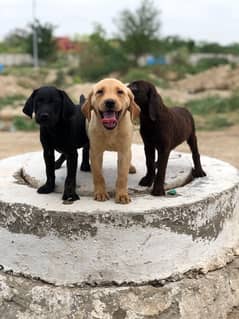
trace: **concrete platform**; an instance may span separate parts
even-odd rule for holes
[[[192,164],[188,156],[177,152],[172,152],[170,158],[168,168],[166,174],[165,189],[167,190],[181,186],[185,184],[192,179],[191,173],[192,169]],[[25,181],[34,188],[38,188],[45,183],[45,166],[42,157],[42,153],[35,152],[37,153],[31,153],[25,156],[22,160],[22,165],[21,174]],[[139,180],[146,174],[145,157],[142,145],[133,145],[132,162],[137,168],[136,174],[129,174],[129,181],[128,186],[130,194],[149,193],[149,189],[138,185]],[[111,195],[113,194],[115,189],[115,184],[117,176],[117,152],[105,152],[104,155],[103,168],[104,176],[106,181],[107,189]],[[87,196],[93,196],[93,185],[91,173],[85,172],[81,172],[79,169],[77,176],[77,191],[80,195]],[[56,187],[55,192],[62,193],[63,191],[66,173],[66,163],[64,163],[61,169],[56,171]],[[79,168],[81,161],[81,151],[79,151]],[[56,153],[56,158],[58,158],[60,154]]]
[[[151,197],[147,189],[139,192],[136,184],[137,176],[130,176],[132,189],[132,203],[125,205],[115,204],[113,198],[106,202],[97,202],[87,195],[82,196],[80,200],[71,205],[62,205],[61,194],[38,195],[34,188],[27,185],[19,184],[16,178],[16,172],[24,170],[36,179],[41,178],[39,174],[43,169],[41,155],[37,153],[18,156],[0,161],[0,259],[3,271],[30,278],[37,278],[49,284],[80,287],[97,286],[159,284],[165,280],[192,271],[206,272],[223,266],[233,259],[239,246],[239,177],[238,170],[226,163],[212,158],[202,157],[203,167],[209,176],[197,179],[184,186],[177,188],[177,195],[173,197]],[[187,175],[190,171],[190,154],[175,154],[170,161],[168,176],[170,176],[170,170],[179,165],[182,158],[187,169],[182,169]],[[137,169],[142,163],[143,146],[134,146],[135,162]],[[106,159],[106,170],[112,170],[112,161]],[[31,162],[36,169],[31,169]],[[91,191],[87,188],[86,193]]]

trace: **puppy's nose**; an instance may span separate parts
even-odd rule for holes
[[[115,101],[113,99],[109,99],[105,101],[105,106],[110,109],[112,109],[115,105]]]
[[[49,118],[49,114],[47,113],[42,113],[40,117],[40,120],[43,121],[47,121]]]

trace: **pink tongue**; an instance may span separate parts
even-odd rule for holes
[[[117,120],[115,114],[115,112],[109,111],[105,112],[103,112],[103,117],[102,122],[105,127],[110,128],[114,128],[117,124]]]

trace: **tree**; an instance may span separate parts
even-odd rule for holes
[[[27,30],[19,28],[16,28],[16,29],[12,31],[5,37],[4,42],[6,50],[6,52],[22,53],[27,51],[26,50],[27,46],[26,41],[28,34]]]
[[[37,20],[32,24],[28,25],[28,28],[24,29],[16,29],[9,34],[5,39],[4,43],[9,50],[7,51],[18,52],[26,52],[32,55],[33,51],[33,31],[36,30],[37,34],[38,46],[38,50],[39,58],[43,60],[49,60],[55,57],[56,51],[56,43],[53,34],[55,28],[52,24],[48,23],[42,24]]]
[[[145,54],[152,52],[157,44],[159,39],[160,21],[159,17],[160,15],[160,10],[154,5],[153,1],[149,0],[142,0],[140,5],[135,13],[128,10],[123,10],[120,14],[118,20],[116,20],[116,24],[118,27],[118,36],[121,41],[123,47],[127,53],[132,55],[134,60],[135,64],[137,64],[139,57]]]
[[[27,37],[27,52],[31,54],[32,54],[33,50],[33,34],[34,30],[35,30],[37,34],[38,46],[38,54],[40,59],[45,60],[49,60],[54,58],[56,53],[56,43],[53,34],[55,27],[50,23],[41,24],[39,20],[36,20],[35,22],[29,25],[30,29],[30,31]]]
[[[190,53],[194,52],[196,44],[194,40],[190,39],[184,39],[176,35],[174,36],[168,36],[160,40],[162,49],[163,52],[167,52],[176,51],[182,48],[187,48],[188,52]]]
[[[80,59],[80,74],[82,78],[86,80],[95,81],[99,79],[103,76],[107,75],[113,72],[117,72],[125,70],[128,66],[128,61],[124,53],[119,45],[117,45],[117,41],[110,40],[106,38],[106,34],[104,30],[101,25],[97,24],[93,33],[90,35],[88,44],[81,54]]]

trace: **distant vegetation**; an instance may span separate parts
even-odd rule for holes
[[[105,76],[117,77],[125,82],[141,79],[147,80],[162,88],[173,88],[175,81],[186,78],[188,74],[192,75],[220,65],[230,64],[232,68],[237,68],[236,64],[229,62],[227,55],[239,56],[239,43],[228,45],[223,45],[216,43],[200,42],[175,36],[162,37],[160,33],[161,29],[161,12],[153,0],[142,0],[134,12],[127,9],[119,12],[113,21],[116,25],[116,31],[114,37],[110,37],[99,23],[91,34],[83,36],[76,36],[74,40],[62,37],[69,46],[61,49],[54,34],[55,28],[51,23],[42,23],[38,20],[22,29],[13,30],[0,44],[0,53],[27,53],[32,54],[32,41],[33,31],[37,31],[40,63],[40,68],[33,71],[32,66],[6,67],[2,74],[16,76],[16,84],[22,88],[35,88],[39,85],[46,84],[55,85],[61,88],[66,88],[74,84],[86,82],[94,82]],[[226,127],[234,124],[239,121],[239,94],[233,94],[229,98],[211,97],[190,101],[185,105],[194,114],[198,128],[211,130]],[[22,105],[25,97],[20,94],[14,94],[0,98],[0,109],[7,105],[18,106]],[[31,130],[37,127],[32,121],[18,117],[14,119],[14,128],[21,130]],[[207,56],[198,60],[195,64],[190,63],[190,56],[197,53],[210,53],[216,55],[211,58]],[[161,62],[157,64],[141,63],[146,56],[151,56]],[[166,98],[168,106],[174,104],[171,98]],[[170,57],[170,63],[166,63],[166,57]]]
[[[217,96],[211,97],[207,97],[203,99],[194,100],[187,102],[185,106],[190,110],[197,120],[196,121],[197,125],[199,129],[210,130],[214,130],[224,128],[230,126],[239,122],[239,94],[234,94],[227,98],[222,98]]]
[[[56,57],[56,44],[54,39],[54,35],[53,35],[55,27],[50,23],[41,24],[37,19],[34,23],[28,25],[27,29],[17,29],[13,31],[5,38],[3,42],[0,42],[0,53],[27,53],[32,54],[33,48],[32,49],[33,43],[32,39],[34,30],[37,32],[38,46],[38,50],[39,58],[43,60],[49,61]]]
[[[221,98],[216,96],[214,97],[209,97],[202,99],[190,101],[191,102],[186,103],[186,107],[194,114],[200,115],[205,114],[207,115],[211,113],[223,113],[230,112],[239,111],[239,96],[238,94],[234,94],[230,97],[226,98]]]
[[[6,106],[13,105],[11,106],[18,105],[18,103],[23,101],[25,100],[25,96],[17,94],[18,95],[11,95],[0,98],[0,109]]]
[[[178,36],[172,36],[164,37],[160,36],[161,26],[161,13],[154,1],[148,0],[141,0],[137,9],[133,11],[126,9],[119,13],[115,19],[113,20],[117,28],[114,38],[109,38],[106,32],[101,25],[97,24],[93,33],[84,37],[80,37],[74,40],[74,46],[77,50],[71,50],[64,52],[60,52],[54,36],[55,27],[50,23],[42,23],[37,20],[33,23],[28,25],[25,29],[17,29],[11,32],[0,44],[0,53],[32,53],[32,34],[35,29],[38,36],[39,57],[43,66],[46,62],[49,67],[60,68],[58,69],[66,68],[69,75],[73,77],[75,82],[88,81],[95,81],[102,77],[112,74],[117,74],[123,78],[130,79],[136,68],[140,69],[145,78],[159,77],[161,83],[164,79],[164,75],[169,71],[175,71],[175,79],[181,78],[188,74],[194,74],[215,66],[228,63],[226,58],[203,59],[193,66],[189,62],[189,54],[196,53],[231,54],[239,56],[239,43],[235,43],[230,45],[222,45],[217,43],[197,42],[191,39],[183,39]],[[147,68],[142,68],[139,64],[141,56],[150,55],[157,57],[166,55],[173,54],[173,58],[170,65],[157,65]],[[68,53],[74,56],[74,60],[78,61],[78,65],[70,66],[71,64],[67,58]],[[58,81],[62,84],[62,78],[58,77]],[[153,79],[154,84],[159,80]]]
[[[13,120],[13,125],[14,129],[21,131],[33,131],[38,129],[38,126],[34,120],[32,120],[18,116]]]

